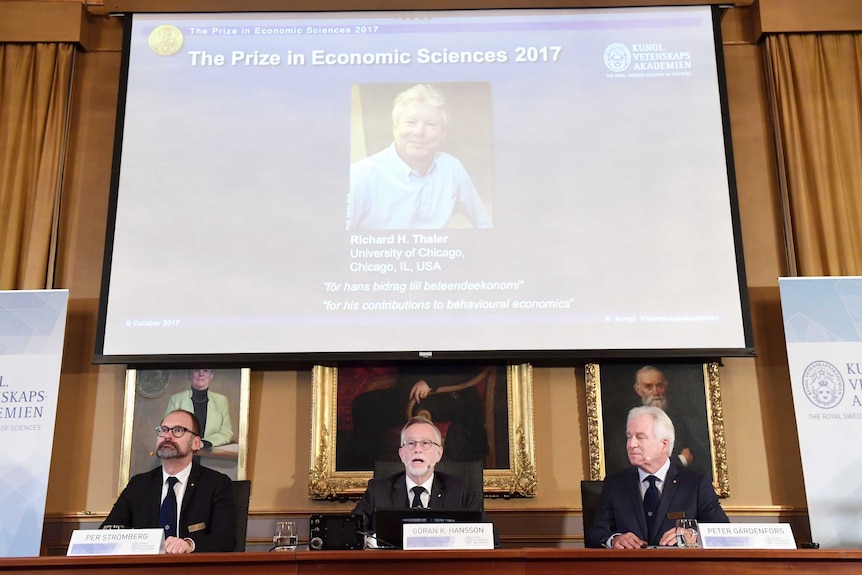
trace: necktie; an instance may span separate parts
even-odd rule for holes
[[[413,499],[411,504],[411,508],[420,508],[424,507],[421,500],[421,495],[426,491],[424,487],[420,486],[415,486],[410,490],[414,493]]]
[[[656,486],[657,477],[653,475],[649,475],[644,479],[650,483],[645,493],[643,503],[645,516],[647,521],[647,525],[651,525],[656,514],[660,497],[659,491]]]
[[[176,493],[173,487],[179,482],[176,477],[171,476],[167,478],[168,486],[167,493],[161,505],[159,516],[159,525],[165,529],[165,537],[177,536],[177,502]]]

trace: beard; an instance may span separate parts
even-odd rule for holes
[[[663,411],[667,411],[667,401],[666,396],[652,396],[648,397],[643,397],[642,402],[643,406],[647,406],[656,407]]]
[[[414,463],[412,460],[405,463],[405,472],[412,478],[418,478],[423,476],[433,470],[433,465],[427,461]]]
[[[179,446],[173,442],[165,441],[157,448],[156,455],[161,459],[171,459],[184,457],[187,453],[183,453]]]

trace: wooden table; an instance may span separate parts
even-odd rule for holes
[[[488,575],[558,575],[574,573],[581,575],[671,575],[677,573],[713,575],[785,575],[812,573],[856,575],[862,573],[862,550],[788,550],[777,551],[755,550],[650,549],[636,550],[551,549],[528,548],[485,551],[404,551],[380,550],[352,551],[306,551],[271,553],[206,553],[177,556],[73,557],[0,558],[0,573],[103,574],[122,573],[164,575],[167,569],[193,575],[282,574],[351,574],[408,573],[415,575],[483,574]]]

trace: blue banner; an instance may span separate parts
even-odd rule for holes
[[[781,278],[779,282],[788,358],[812,538],[824,548],[862,547],[862,449],[852,440],[858,435],[862,421],[862,277],[822,277],[818,278]]]
[[[68,290],[44,290],[40,291],[0,291],[0,557],[26,557],[39,556],[55,423],[68,298]]]

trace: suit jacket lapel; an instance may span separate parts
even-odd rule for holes
[[[678,469],[675,465],[671,464],[665,478],[655,520],[651,526],[650,540],[654,537],[660,538],[661,534],[659,532],[664,519],[670,510],[671,503],[674,498],[678,483],[676,478],[678,473]]]
[[[429,502],[429,508],[444,508],[445,483],[441,480],[439,475],[435,473],[434,476]]]
[[[406,473],[399,473],[394,477],[392,486],[390,507],[409,507],[410,503],[408,498],[406,482]]]
[[[145,524],[152,526],[158,526],[161,504],[162,489],[164,484],[161,464],[160,465],[150,472],[150,479],[149,494],[147,497],[146,512],[147,516]]]
[[[637,467],[630,467],[630,474],[631,477],[627,484],[628,495],[630,499],[632,508],[637,519],[638,524],[645,537],[649,535],[649,530],[643,509],[643,497],[640,490],[640,481]]]
[[[181,513],[180,511],[181,524],[185,523],[184,519],[187,517],[187,511],[193,499],[201,473],[199,465],[194,462],[193,461],[192,466],[181,505]]]

